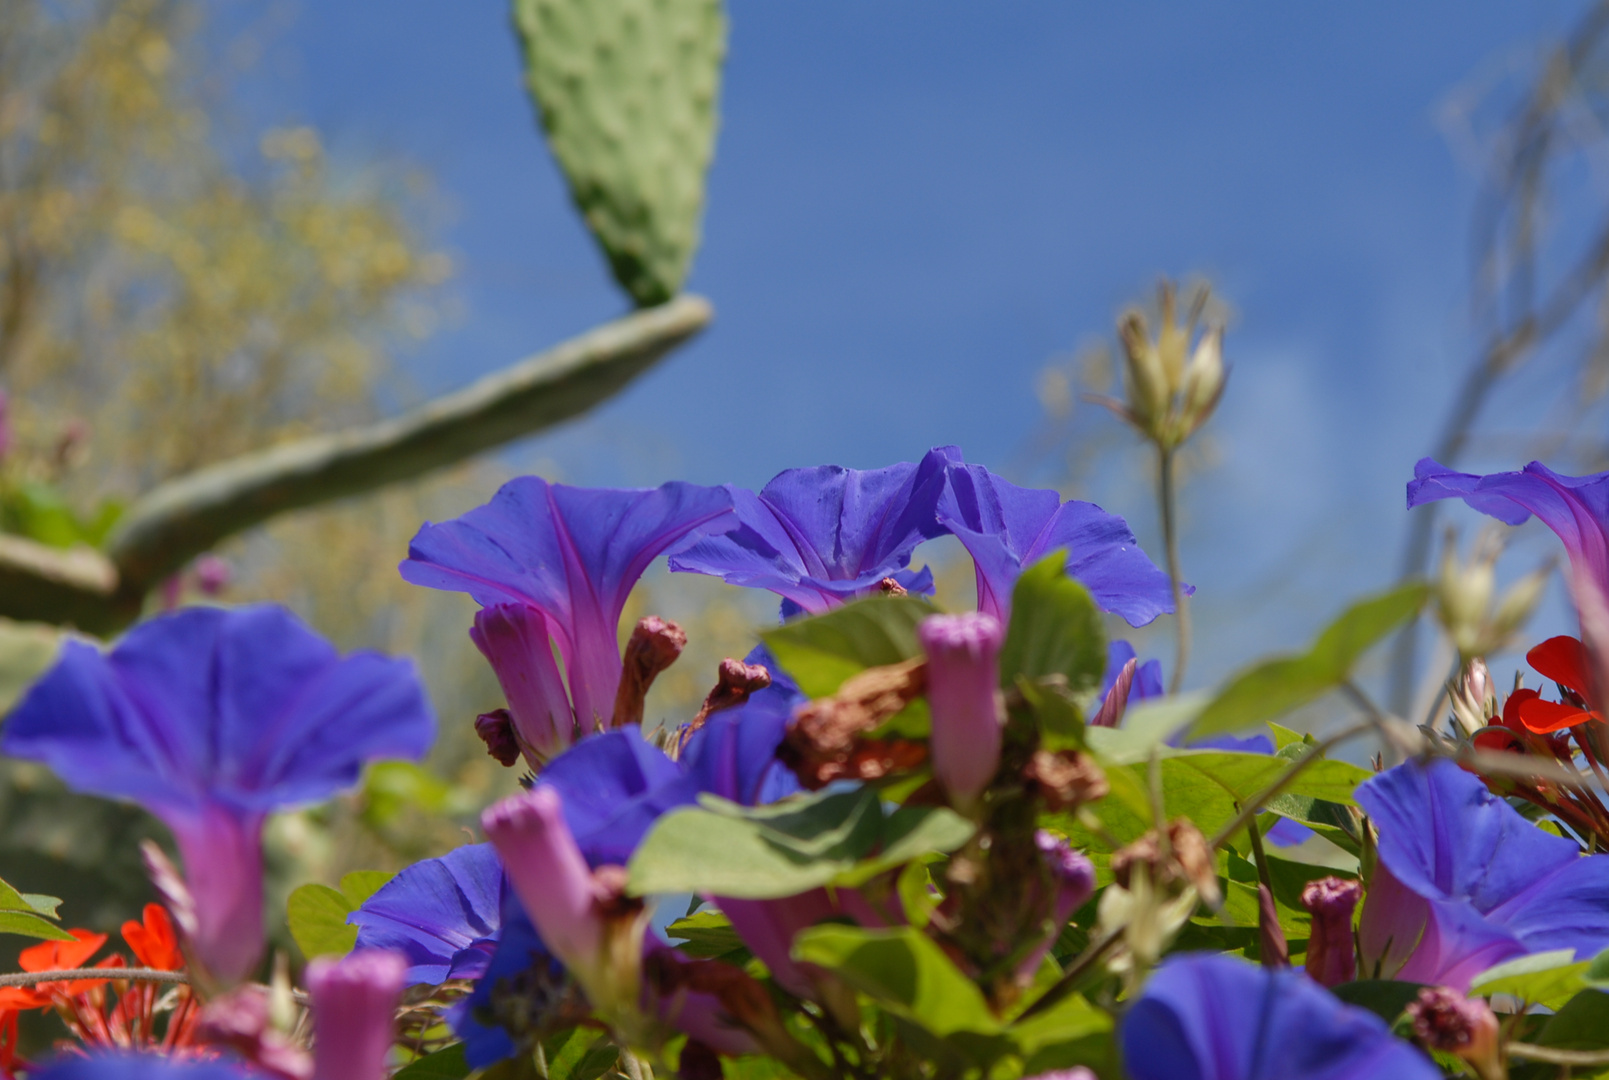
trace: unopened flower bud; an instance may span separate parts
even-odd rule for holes
[[[522,604],[504,604],[483,608],[477,615],[469,636],[490,663],[505,696],[519,747],[535,770],[574,742],[576,724],[573,710],[553,653],[547,622],[541,611]]]
[[[1289,966],[1289,953],[1288,944],[1278,918],[1278,909],[1271,892],[1266,884],[1258,883],[1259,911],[1259,957],[1261,965],[1268,968],[1283,968]]]
[[[1481,634],[1495,586],[1495,561],[1499,551],[1490,545],[1477,544],[1477,548],[1468,564],[1459,560],[1453,534],[1449,532],[1436,584],[1437,611],[1442,625],[1463,657],[1475,655],[1480,645]]]
[[[1118,672],[1095,714],[1088,721],[1088,726],[1097,727],[1115,728],[1120,725],[1132,688],[1138,667],[1138,657],[1130,657]]]
[[[1222,352],[1223,327],[1215,325],[1202,336],[1184,372],[1181,394],[1181,435],[1186,436],[1201,427],[1214,411],[1222,394],[1226,379],[1226,372]]]
[[[1121,320],[1119,330],[1124,349],[1128,390],[1128,409],[1137,425],[1149,432],[1167,409],[1171,396],[1171,392],[1161,356],[1149,335],[1144,318],[1138,311],[1130,311]]]
[[[1524,626],[1535,612],[1540,603],[1553,572],[1553,564],[1549,562],[1519,579],[1504,592],[1491,619],[1489,635],[1491,640],[1485,643],[1486,651],[1495,651],[1507,642],[1510,637]]]
[[[1497,696],[1488,667],[1481,658],[1476,657],[1465,666],[1460,677],[1449,685],[1449,699],[1454,719],[1466,737],[1471,737],[1482,728],[1490,725],[1498,712]]]
[[[988,614],[974,612],[958,615],[932,615],[918,626],[918,637],[928,661],[928,695],[932,717],[931,754],[934,777],[957,808],[970,809],[995,775],[1000,760],[1003,709],[999,685],[998,658],[1004,635],[1000,623]]]
[[[1076,851],[1063,839],[1045,830],[1036,830],[1036,844],[1051,871],[1056,890],[1053,918],[1058,928],[1065,925],[1075,911],[1093,895],[1095,884],[1095,869],[1088,857]]]
[[[408,962],[400,953],[365,948],[338,960],[319,958],[309,963],[304,977],[312,998],[314,1030],[314,1080],[383,1080],[388,1075],[387,1058],[393,1041],[395,1012],[401,998]]]
[[[1483,1080],[1504,1076],[1499,1045],[1499,1025],[1495,1015],[1483,999],[1467,999],[1446,987],[1424,987],[1406,1011],[1416,1037],[1428,1048],[1454,1054],[1470,1064]]]
[[[516,896],[551,951],[572,972],[592,1003],[629,1041],[634,1033],[641,976],[641,946],[645,924],[641,903],[623,896],[623,871],[617,867],[602,867],[595,873],[589,868],[565,821],[560,797],[552,788],[540,786],[496,803],[482,815],[482,827],[499,855]]]
[[[1027,1080],[1097,1080],[1096,1074],[1084,1066],[1075,1066],[1070,1068],[1055,1070],[1036,1074]]]
[[[676,624],[653,615],[638,620],[624,651],[622,673],[615,700],[611,727],[642,723],[646,696],[657,675],[667,669],[679,658],[687,643],[686,633]]]
[[[196,585],[203,595],[210,597],[217,597],[225,591],[233,580],[233,570],[229,562],[219,556],[209,554],[201,556],[196,562],[194,568]]]
[[[13,440],[12,426],[9,418],[8,399],[4,391],[0,389],[0,461],[4,460],[11,448]]]
[[[1305,966],[1308,975],[1323,986],[1334,986],[1356,978],[1356,958],[1352,923],[1353,913],[1361,896],[1361,886],[1356,880],[1328,877],[1308,883],[1301,892],[1301,902],[1312,917]]]
[[[489,754],[505,767],[511,767],[519,761],[521,753],[510,714],[507,709],[497,709],[478,715],[475,724],[476,735],[486,744]]]

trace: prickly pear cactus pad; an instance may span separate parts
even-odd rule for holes
[[[640,307],[665,302],[681,288],[697,245],[705,178],[713,149],[720,68],[725,52],[725,21],[720,0],[513,0],[514,20],[524,47],[528,83],[552,147],[587,224],[606,254],[616,279]]]

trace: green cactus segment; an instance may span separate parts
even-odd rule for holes
[[[705,179],[713,150],[720,69],[725,50],[726,25],[720,0],[513,0],[514,20],[524,47],[528,82],[552,147],[586,223],[606,254],[616,279],[640,307],[661,303],[680,291],[698,243]]]

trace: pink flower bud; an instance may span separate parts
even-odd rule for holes
[[[595,964],[602,945],[603,931],[595,880],[564,819],[560,796],[551,788],[539,786],[493,805],[482,814],[482,826],[497,852],[515,892],[548,947],[569,969],[578,972]]]
[[[573,743],[575,727],[574,713],[552,650],[546,619],[538,609],[519,604],[504,604],[485,608],[478,612],[469,636],[491,665],[505,695],[519,745],[534,770]]]
[[[383,1080],[388,1075],[386,1062],[394,1037],[394,1016],[401,998],[408,961],[400,954],[381,950],[359,950],[339,960],[318,958],[309,963],[304,977],[312,998],[314,1027],[314,1080]]]
[[[1305,966],[1308,975],[1323,986],[1331,987],[1354,980],[1356,976],[1356,956],[1351,919],[1362,892],[1359,882],[1334,876],[1310,882],[1303,890],[1300,901],[1312,916]]]
[[[1000,623],[990,615],[977,612],[958,615],[933,615],[919,625],[917,634],[928,660],[928,695],[932,717],[930,751],[935,778],[958,807],[970,808],[988,785],[999,766],[1002,732],[1002,705],[999,687],[998,657],[1004,635]]]
[[[482,826],[497,852],[516,895],[549,949],[577,979],[593,1005],[621,1037],[632,1043],[641,1036],[644,1018],[640,1015],[643,939],[647,921],[642,903],[625,895],[625,869],[616,865],[590,870],[564,819],[560,797],[552,788],[540,786],[491,806],[482,816]]]

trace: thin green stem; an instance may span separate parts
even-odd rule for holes
[[[1237,815],[1213,837],[1209,845],[1215,850],[1221,847],[1252,820],[1265,804],[1284,790],[1309,766],[1321,758],[1338,744],[1377,729],[1377,721],[1372,718],[1367,721],[1357,724],[1311,746],[1308,751],[1278,778],[1246,803]]]
[[[1174,668],[1170,680],[1170,693],[1177,694],[1181,689],[1190,652],[1191,628],[1187,600],[1183,587],[1178,546],[1175,481],[1175,455],[1173,450],[1159,447],[1159,473],[1158,490],[1165,551],[1175,611],[1176,651]]]
[[[1092,942],[1071,964],[1061,977],[1032,1004],[1019,1015],[1014,1023],[1023,1021],[1054,1006],[1071,993],[1078,980],[1113,947],[1122,939],[1125,927],[1121,925],[1112,928],[1100,938]]]

